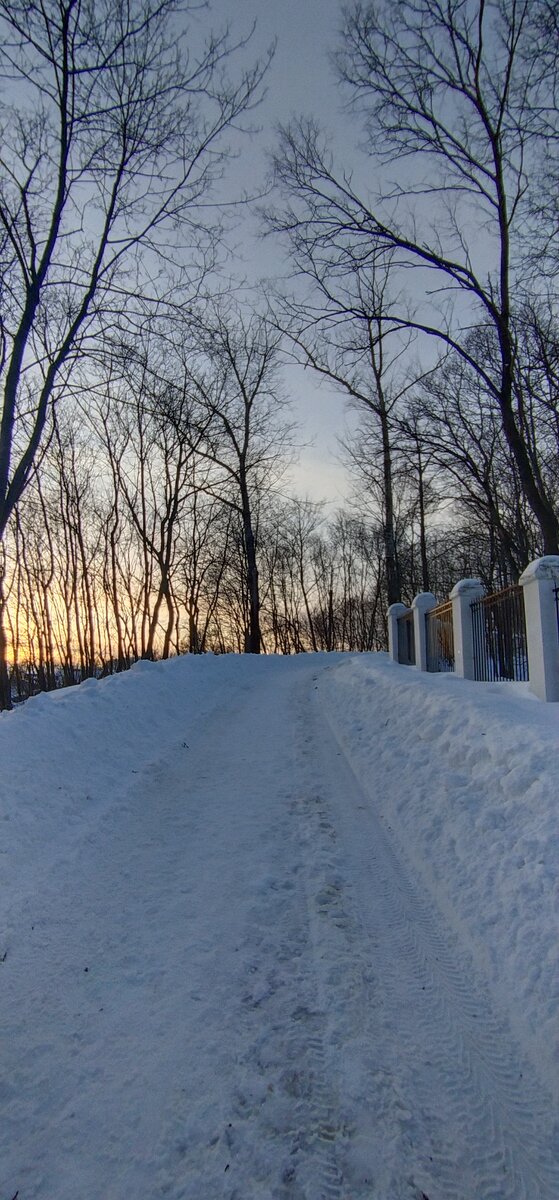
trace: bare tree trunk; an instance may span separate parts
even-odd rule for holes
[[[381,428],[383,464],[383,489],[384,517],[383,524],[387,585],[387,601],[389,606],[401,600],[401,588],[396,548],[392,467],[392,456],[390,434],[387,412],[384,397],[381,392],[382,403],[379,407],[379,417]]]
[[[259,581],[255,541],[251,518],[250,505],[247,490],[243,487],[243,521],[244,537],[247,566],[248,610],[248,627],[245,633],[245,652],[259,655],[261,648],[260,611]]]
[[[428,592],[430,588],[428,556],[427,548],[426,527],[425,484],[421,447],[418,439],[417,444],[418,489],[419,527],[421,568],[422,576],[422,588],[424,592]]]
[[[5,629],[6,616],[5,611],[4,582],[4,561],[3,545],[0,540],[0,710],[9,710],[12,706],[10,678],[7,659],[7,639]]]

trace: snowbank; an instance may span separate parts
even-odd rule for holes
[[[559,1005],[558,919],[559,811],[558,760],[559,738],[559,705],[539,703],[524,684],[474,683],[448,675],[426,675],[391,662],[385,654],[349,657],[321,677],[321,701],[357,776],[379,808],[384,822],[462,940],[467,935],[471,953],[518,1029],[528,1034],[534,1056],[553,1089],[557,1091],[559,1048],[557,1017]]]
[[[0,713],[0,877],[1,892],[0,939],[5,935],[6,911],[27,890],[36,890],[41,878],[49,874],[58,858],[65,856],[75,842],[84,838],[88,827],[94,828],[117,797],[151,761],[184,752],[198,725],[213,716],[219,733],[218,709],[227,704],[234,692],[247,689],[250,664],[234,656],[187,656],[162,663],[139,662],[128,672],[46,694],[38,695],[10,713]],[[257,669],[266,667],[264,660],[258,660]]]

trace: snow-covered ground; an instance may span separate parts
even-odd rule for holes
[[[394,666],[382,655],[311,655],[294,658],[186,658],[163,664],[140,664],[126,675],[36,699],[0,719],[0,1031],[0,1200],[302,1200],[558,1200],[559,1144],[554,1108],[559,1092],[557,917],[559,706],[539,704],[522,685],[473,684]]]

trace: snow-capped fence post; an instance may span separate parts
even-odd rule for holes
[[[387,613],[388,627],[389,653],[392,660],[397,663],[399,662],[398,625],[398,620],[404,613],[408,611],[407,607],[401,603],[394,603],[389,608]]]
[[[486,593],[481,581],[474,579],[462,579],[455,585],[450,594],[452,609],[454,639],[455,671],[456,675],[463,678],[474,679],[473,630],[471,604]]]
[[[424,592],[416,595],[412,602],[412,607],[414,626],[415,650],[415,666],[422,671],[427,671],[428,667],[426,613],[438,605],[436,598],[431,592]]]
[[[541,699],[547,701],[559,701],[559,638],[557,596],[559,587],[559,556],[549,555],[540,558],[529,564],[519,580],[523,590],[526,624],[529,678],[530,689]]]

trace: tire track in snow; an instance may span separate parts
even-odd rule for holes
[[[330,815],[327,797],[330,780],[322,776],[315,732],[305,733],[309,726],[308,705],[301,704],[296,773],[300,781],[299,797],[295,807],[306,860],[306,884],[311,936],[310,954],[318,1005],[323,1014],[325,1027],[321,1042],[322,1073],[330,1080],[331,1100],[329,1118],[338,1194],[347,1200],[421,1200],[422,1194],[407,1171],[393,1170],[393,1164],[384,1162],[386,1142],[398,1127],[399,1097],[393,1094],[389,1074],[380,1072],[381,1055],[378,1048],[387,1032],[379,1018],[378,987],[372,963],[375,953],[365,932],[355,900],[339,836]],[[352,1148],[356,1138],[356,1104],[372,1116],[360,1172],[352,1165]],[[356,1095],[349,1095],[342,1059],[350,1059],[350,1076],[358,1058],[360,1079]],[[362,1062],[369,1061],[376,1080],[367,1092]],[[304,1194],[312,1200],[320,1200],[324,1194],[319,1187]],[[402,1144],[397,1145],[397,1157],[404,1157]]]
[[[252,1132],[252,1139],[264,1147],[270,1162],[280,1156],[284,1168],[270,1172],[267,1185],[274,1200],[348,1200],[339,1163],[339,1148],[346,1134],[338,1120],[339,1106],[336,1075],[327,1056],[329,1036],[316,975],[312,928],[313,917],[321,908],[315,904],[316,885],[306,877],[308,864],[300,840],[305,837],[306,818],[302,817],[298,786],[298,765],[293,754],[294,790],[280,807],[282,862],[292,864],[288,875],[255,883],[254,926],[265,930],[261,944],[252,948],[252,961],[242,975],[238,988],[245,998],[245,1017],[240,1030],[240,1042],[246,1046],[239,1060],[240,1074],[246,1077],[237,1090],[237,1100],[232,1119],[235,1125],[240,1118]],[[297,703],[290,688],[278,719],[285,724],[285,742],[294,746],[297,740]],[[228,1200],[244,1200],[253,1194],[245,1171],[237,1189],[223,1191]],[[295,693],[307,702],[308,680]],[[266,985],[270,978],[280,979],[282,987]],[[265,750],[265,727],[257,744]],[[265,716],[260,709],[258,720]]]
[[[389,1200],[420,1200],[421,1192],[407,1179],[402,1189],[394,1190],[392,1177],[386,1188],[387,1175],[366,1163],[362,1181],[363,1191],[348,1161],[354,1134],[355,1109],[346,1094],[346,1081],[339,1063],[358,1032],[359,1054],[363,1051],[365,1036],[376,1006],[374,973],[371,969],[371,949],[365,937],[350,883],[344,875],[345,864],[344,855],[324,797],[328,786],[320,771],[321,755],[313,729],[309,734],[309,694],[299,696],[295,712],[294,773],[299,788],[292,807],[303,852],[310,937],[307,986],[313,986],[323,1031],[319,1037],[309,1039],[316,1066],[317,1083],[312,1099],[316,1122],[321,1132],[322,1146],[315,1179],[310,1181],[304,1195],[310,1200],[372,1200],[373,1196]],[[378,1031],[373,1021],[374,1033],[369,1029],[369,1041],[374,1047]],[[387,1113],[387,1120],[392,1125],[392,1113]],[[378,1097],[368,1106],[371,1112]],[[382,1174],[379,1191],[375,1186]]]
[[[399,1040],[400,1073],[399,1088],[403,1090],[416,1124],[415,1141],[420,1136],[429,1146],[428,1154],[416,1147],[418,1167],[409,1182],[416,1190],[401,1195],[427,1195],[430,1200],[557,1200],[559,1193],[559,1158],[547,1100],[526,1068],[503,1020],[495,1014],[483,985],[475,978],[466,955],[456,954],[442,917],[434,911],[407,874],[352,769],[347,753],[314,693],[312,744],[322,761],[321,822],[325,826],[327,810],[331,826],[343,832],[346,877],[355,876],[362,941],[368,946],[383,993],[385,1012],[393,1010],[392,1035]],[[374,1043],[380,1028],[364,1015],[367,1041]],[[370,1104],[375,1104],[376,1083],[370,1093]],[[410,1071],[410,1063],[418,1063],[418,1070]]]
[[[239,964],[229,980],[224,1020],[232,1052],[224,1055],[219,1103],[210,1116],[208,1132],[202,1135],[205,1099],[195,1104],[193,1094],[173,1097],[162,1154],[163,1165],[157,1193],[181,1200],[202,1194],[224,1200],[351,1200],[344,1188],[339,1156],[346,1132],[338,1122],[339,1104],[336,1075],[328,1056],[329,1036],[328,1021],[317,994],[315,959],[310,932],[310,909],[320,912],[314,901],[315,886],[306,880],[307,861],[301,847],[301,819],[296,780],[285,766],[285,748],[294,742],[293,695],[302,693],[307,701],[309,669],[303,686],[287,681],[284,688],[257,689],[228,730],[225,749],[216,747],[208,764],[207,792],[214,790],[214,780],[225,771],[238,782],[250,818],[243,821],[254,844],[243,896],[246,908],[242,935],[235,944]],[[271,733],[277,723],[283,732],[281,741]],[[250,748],[243,732],[250,723]]]

